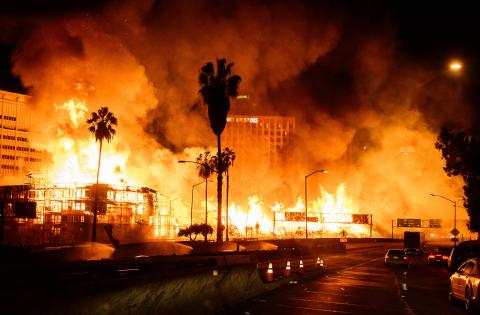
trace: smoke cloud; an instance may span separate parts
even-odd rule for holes
[[[443,174],[441,157],[434,147],[438,127],[446,122],[461,123],[468,121],[468,107],[462,99],[462,86],[452,78],[446,78],[441,68],[435,73],[405,60],[395,40],[396,27],[391,22],[359,16],[341,6],[282,1],[178,1],[153,1],[111,1],[95,10],[72,12],[47,19],[37,18],[34,25],[19,40],[13,57],[14,71],[31,90],[40,121],[35,144],[50,151],[55,165],[60,148],[49,140],[66,134],[80,141],[93,141],[85,126],[74,128],[70,111],[62,110],[62,104],[71,100],[83,101],[88,110],[78,112],[79,124],[83,124],[88,113],[107,105],[119,119],[118,134],[113,142],[105,147],[106,153],[121,152],[126,159],[125,176],[133,183],[149,186],[170,195],[188,196],[192,185],[198,181],[194,165],[177,165],[177,159],[194,159],[198,153],[215,146],[215,139],[209,127],[206,109],[199,99],[197,78],[199,68],[206,62],[222,56],[235,63],[234,72],[242,77],[241,92],[251,95],[251,102],[234,104],[231,112],[295,116],[296,124],[294,143],[284,151],[288,163],[269,168],[261,163],[240,175],[247,180],[232,183],[231,200],[241,204],[250,195],[260,195],[265,205],[279,201],[293,204],[303,192],[303,176],[311,170],[327,168],[331,171],[320,179],[312,179],[311,197],[321,195],[321,186],[332,192],[343,181],[359,212],[373,213],[378,235],[388,235],[390,220],[399,217],[450,218],[450,205],[430,200],[429,192],[460,197],[461,184]],[[414,147],[414,152],[402,153],[401,147]],[[459,104],[463,110],[453,108],[452,103]]]

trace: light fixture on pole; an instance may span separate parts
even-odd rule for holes
[[[329,171],[327,170],[317,170],[305,176],[305,182],[304,186],[305,192],[305,239],[308,239],[308,209],[307,190],[307,178],[317,173],[326,173]]]
[[[438,197],[442,198],[452,203],[454,207],[454,229],[450,232],[453,234],[454,238],[454,247],[456,247],[457,241],[457,236],[459,232],[456,227],[456,201],[453,200],[441,195],[434,194],[430,194],[431,196]]]

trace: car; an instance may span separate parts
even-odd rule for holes
[[[385,255],[385,265],[388,266],[403,266],[407,267],[408,265],[408,258],[404,250],[402,249],[389,249]]]
[[[449,248],[435,248],[428,253],[427,259],[427,263],[430,264],[443,264],[447,265],[450,255],[451,249]]]
[[[477,240],[473,240],[471,241],[465,241],[460,243],[455,247],[451,250],[450,256],[448,260],[448,268],[450,272],[454,271],[465,261],[470,258],[480,257],[480,242]]]
[[[450,277],[449,301],[459,300],[463,301],[465,309],[471,312],[473,308],[478,305],[479,295],[480,271],[480,260],[477,258],[471,258],[464,262]]]
[[[420,249],[416,248],[405,248],[404,250],[407,256],[420,255],[421,255],[421,253]]]

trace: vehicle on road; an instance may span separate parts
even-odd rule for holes
[[[439,264],[446,265],[448,264],[448,260],[450,256],[451,249],[449,248],[435,248],[428,253],[427,259],[427,263],[430,264]]]
[[[386,254],[385,257],[385,265],[388,266],[403,266],[407,267],[408,265],[408,258],[404,250],[402,249],[389,249]]]
[[[448,267],[449,271],[453,272],[465,261],[470,258],[480,257],[480,242],[477,240],[473,240],[471,241],[465,241],[460,243],[455,247],[451,250],[450,256],[448,260]]]
[[[466,310],[471,311],[473,307],[478,305],[479,294],[478,290],[480,281],[480,260],[477,258],[471,258],[463,263],[450,277],[450,283],[449,300],[452,301],[456,299],[463,301]]]
[[[420,232],[405,231],[404,234],[404,249],[408,255],[421,255],[423,252],[423,248],[425,241],[425,234]]]

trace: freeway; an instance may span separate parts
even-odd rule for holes
[[[388,245],[351,250],[346,253],[325,257],[324,261],[327,267],[327,271],[323,276],[313,279],[302,281],[293,281],[287,286],[268,293],[238,305],[225,312],[229,314],[257,315],[264,314],[406,314],[410,315],[425,314],[447,315],[466,314],[461,306],[449,304],[447,297],[448,293],[448,272],[442,266],[428,266],[423,257],[414,257],[409,269],[385,267],[383,259]]]

